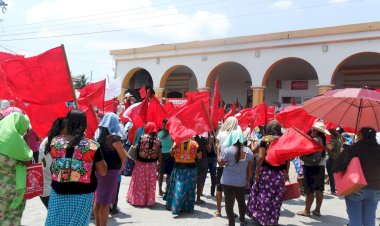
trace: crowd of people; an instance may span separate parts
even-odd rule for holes
[[[253,130],[242,131],[238,124],[238,119],[233,116],[227,118],[217,130],[203,133],[179,143],[173,141],[166,126],[167,118],[160,127],[153,122],[146,122],[138,131],[136,137],[128,140],[129,122],[122,123],[116,113],[106,113],[100,120],[94,139],[84,138],[87,125],[85,112],[74,108],[63,118],[58,118],[53,124],[46,138],[41,141],[32,130],[27,116],[17,110],[4,115],[0,122],[0,225],[20,225],[21,217],[26,204],[23,198],[26,187],[26,166],[34,161],[42,162],[44,175],[44,188],[40,198],[47,209],[46,225],[89,225],[90,219],[94,219],[97,226],[106,226],[110,213],[118,213],[117,206],[121,177],[129,166],[133,165],[126,201],[133,206],[145,207],[154,205],[156,201],[156,189],[166,202],[165,208],[175,215],[179,215],[183,212],[192,213],[195,205],[201,205],[205,203],[202,196],[205,191],[205,181],[209,172],[211,180],[210,195],[216,197],[215,217],[222,216],[222,194],[229,226],[235,225],[234,204],[237,200],[239,225],[246,225],[246,215],[259,225],[278,225],[286,183],[289,179],[289,169],[292,162],[296,170],[300,191],[305,196],[305,207],[296,214],[306,217],[322,215],[325,183],[329,183],[331,195],[335,195],[337,191],[333,173],[344,171],[353,157],[359,157],[368,185],[345,198],[350,226],[374,226],[377,206],[380,196],[380,146],[376,140],[376,131],[370,127],[361,128],[356,137],[348,137],[341,128],[327,130],[322,121],[315,122],[309,133],[310,137],[325,147],[325,150],[287,160],[276,166],[266,159],[272,143],[281,137],[285,131],[275,119],[262,127],[258,127]],[[136,157],[132,158],[128,153],[131,147],[135,148]],[[314,199],[316,203],[312,211]],[[325,170],[328,176],[326,181]]]

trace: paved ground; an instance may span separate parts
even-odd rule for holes
[[[157,226],[165,225],[176,226],[186,226],[197,225],[208,226],[224,225],[228,223],[225,217],[225,209],[222,210],[223,218],[215,218],[214,213],[216,206],[215,198],[209,195],[210,179],[207,178],[204,194],[207,196],[203,197],[207,204],[196,206],[194,214],[182,214],[178,217],[173,217],[171,213],[164,208],[165,203],[160,196],[156,199],[156,203],[153,207],[145,208],[134,207],[128,204],[125,199],[128,188],[130,177],[123,177],[122,183],[119,196],[119,204],[121,212],[114,216],[110,217],[109,226],[124,225],[144,225],[148,226],[152,225]],[[335,196],[326,195],[322,207],[322,217],[300,217],[294,213],[303,209],[304,201],[304,196],[299,199],[285,202],[282,207],[280,221],[280,225],[285,225],[302,226],[300,225],[315,226],[319,225],[328,226],[333,226],[344,225],[348,223],[344,200]],[[46,214],[46,210],[39,198],[35,198],[28,201],[22,220],[22,225],[35,226],[44,225]],[[247,219],[248,225],[254,225],[250,219]],[[380,216],[380,208],[378,208],[377,215],[378,219]],[[380,225],[380,219],[376,223]],[[237,214],[237,203],[235,207]],[[94,226],[93,222],[89,225]]]

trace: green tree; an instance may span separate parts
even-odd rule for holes
[[[87,81],[88,79],[83,73],[82,75],[76,76],[74,82],[74,88],[77,89],[81,89],[85,87],[89,82]]]

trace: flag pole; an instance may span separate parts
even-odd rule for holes
[[[68,74],[69,79],[71,87],[74,100],[74,106],[77,110],[78,109],[78,105],[76,95],[75,96],[75,91],[72,80],[71,73],[70,75],[70,70],[67,58],[66,51],[65,53],[65,48],[63,44],[61,44],[61,49],[62,47],[64,55],[66,62],[66,63]]]

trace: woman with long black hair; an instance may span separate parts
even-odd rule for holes
[[[225,206],[227,215],[229,222],[229,226],[235,225],[235,216],[233,210],[236,197],[238,203],[239,211],[240,225],[245,225],[245,216],[246,210],[245,195],[246,189],[249,185],[252,174],[253,154],[249,148],[244,146],[245,140],[241,131],[239,130],[233,130],[227,137],[224,143],[225,148],[222,151],[218,157],[218,161],[221,166],[225,166],[221,180],[222,185],[225,197]]]

